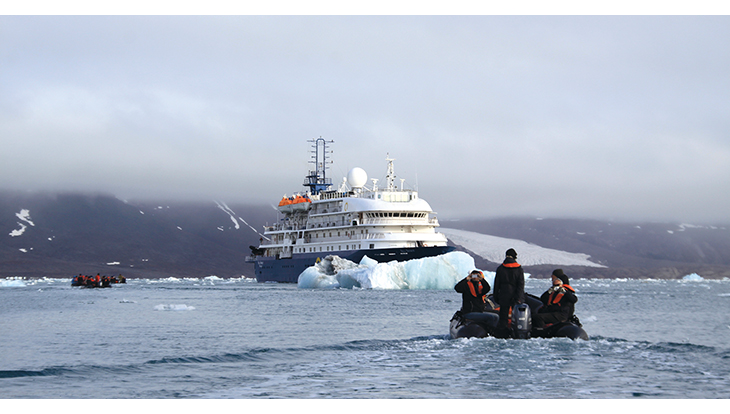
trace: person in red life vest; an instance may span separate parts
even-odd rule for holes
[[[493,295],[496,301],[499,305],[499,320],[495,334],[498,337],[505,338],[509,336],[508,331],[508,321],[511,308],[515,305],[525,301],[524,284],[524,272],[520,264],[516,262],[517,253],[512,247],[505,252],[505,259],[501,265],[497,268],[494,281],[494,288]]]
[[[547,325],[563,322],[570,320],[574,312],[574,305],[577,301],[574,288],[569,285],[569,279],[564,273],[562,269],[555,269],[551,275],[552,281],[552,285],[540,298],[543,304],[532,318],[533,325],[537,328],[543,328]]]
[[[478,270],[473,270],[468,276],[457,283],[454,288],[454,290],[462,294],[462,305],[461,312],[465,314],[473,312],[485,312],[485,298],[490,289],[489,283],[485,280],[482,272]]]

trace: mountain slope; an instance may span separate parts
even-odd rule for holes
[[[236,228],[229,213],[224,211],[215,203],[180,203],[176,204],[128,203],[106,195],[55,194],[25,195],[17,193],[0,197],[0,229],[8,232],[0,235],[0,276],[33,276],[66,277],[79,273],[141,275],[148,277],[179,276],[198,277],[212,275],[227,277],[252,274],[252,267],[243,260],[249,252],[249,245],[258,243],[259,236],[247,226]],[[245,211],[256,222],[261,222],[265,213],[272,216],[266,207],[231,206],[233,210]]]
[[[68,277],[80,273],[122,274],[128,277],[233,277],[254,275],[252,265],[244,262],[251,245],[258,245],[263,226],[277,220],[277,213],[269,206],[240,204],[228,205],[221,201],[197,202],[143,202],[125,201],[103,194],[55,194],[0,192],[0,277]],[[727,227],[663,223],[620,223],[585,220],[510,218],[451,221],[442,221],[443,230],[452,245],[471,254],[479,268],[494,271],[508,248],[515,247],[519,254],[518,259],[534,277],[548,277],[554,268],[562,266],[571,277],[679,278],[693,272],[707,278],[730,277],[730,232]]]
[[[644,278],[678,278],[691,273],[697,273],[707,278],[730,277],[730,230],[725,226],[700,226],[685,224],[661,223],[623,223],[586,220],[518,218],[447,221],[441,223],[444,227],[471,231],[475,233],[520,240],[545,248],[580,254],[589,255],[590,261],[606,267],[583,266],[566,263],[539,265],[532,263],[527,251],[520,255],[519,259],[528,263],[526,267],[538,277],[548,277],[555,267],[570,268],[577,277]],[[466,250],[481,257],[483,268],[489,270],[495,269],[499,258],[505,252],[496,251],[490,256],[471,251],[480,247],[460,246]]]

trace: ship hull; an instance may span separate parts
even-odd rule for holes
[[[292,258],[278,259],[271,257],[257,257],[253,260],[256,280],[260,282],[297,283],[299,275],[306,269],[315,264],[317,260],[331,255],[335,255],[357,263],[365,256],[379,262],[404,261],[441,255],[454,250],[453,246],[436,246],[434,247],[400,248],[380,249],[333,252],[304,253],[296,254]]]

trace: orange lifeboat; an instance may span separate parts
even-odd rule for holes
[[[311,199],[305,195],[297,194],[290,197],[284,196],[281,200],[278,205],[278,211],[285,213],[290,213],[294,211],[306,211],[310,209],[311,203]]]

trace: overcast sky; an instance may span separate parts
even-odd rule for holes
[[[0,16],[0,190],[104,191],[125,199],[196,199],[275,204],[282,195],[302,190],[312,137],[334,140],[331,176],[338,183],[351,167],[363,167],[370,177],[385,181],[386,153],[395,159],[396,175],[418,191],[444,219],[516,215],[727,223],[730,201],[730,17],[478,16],[234,16],[228,17]]]

